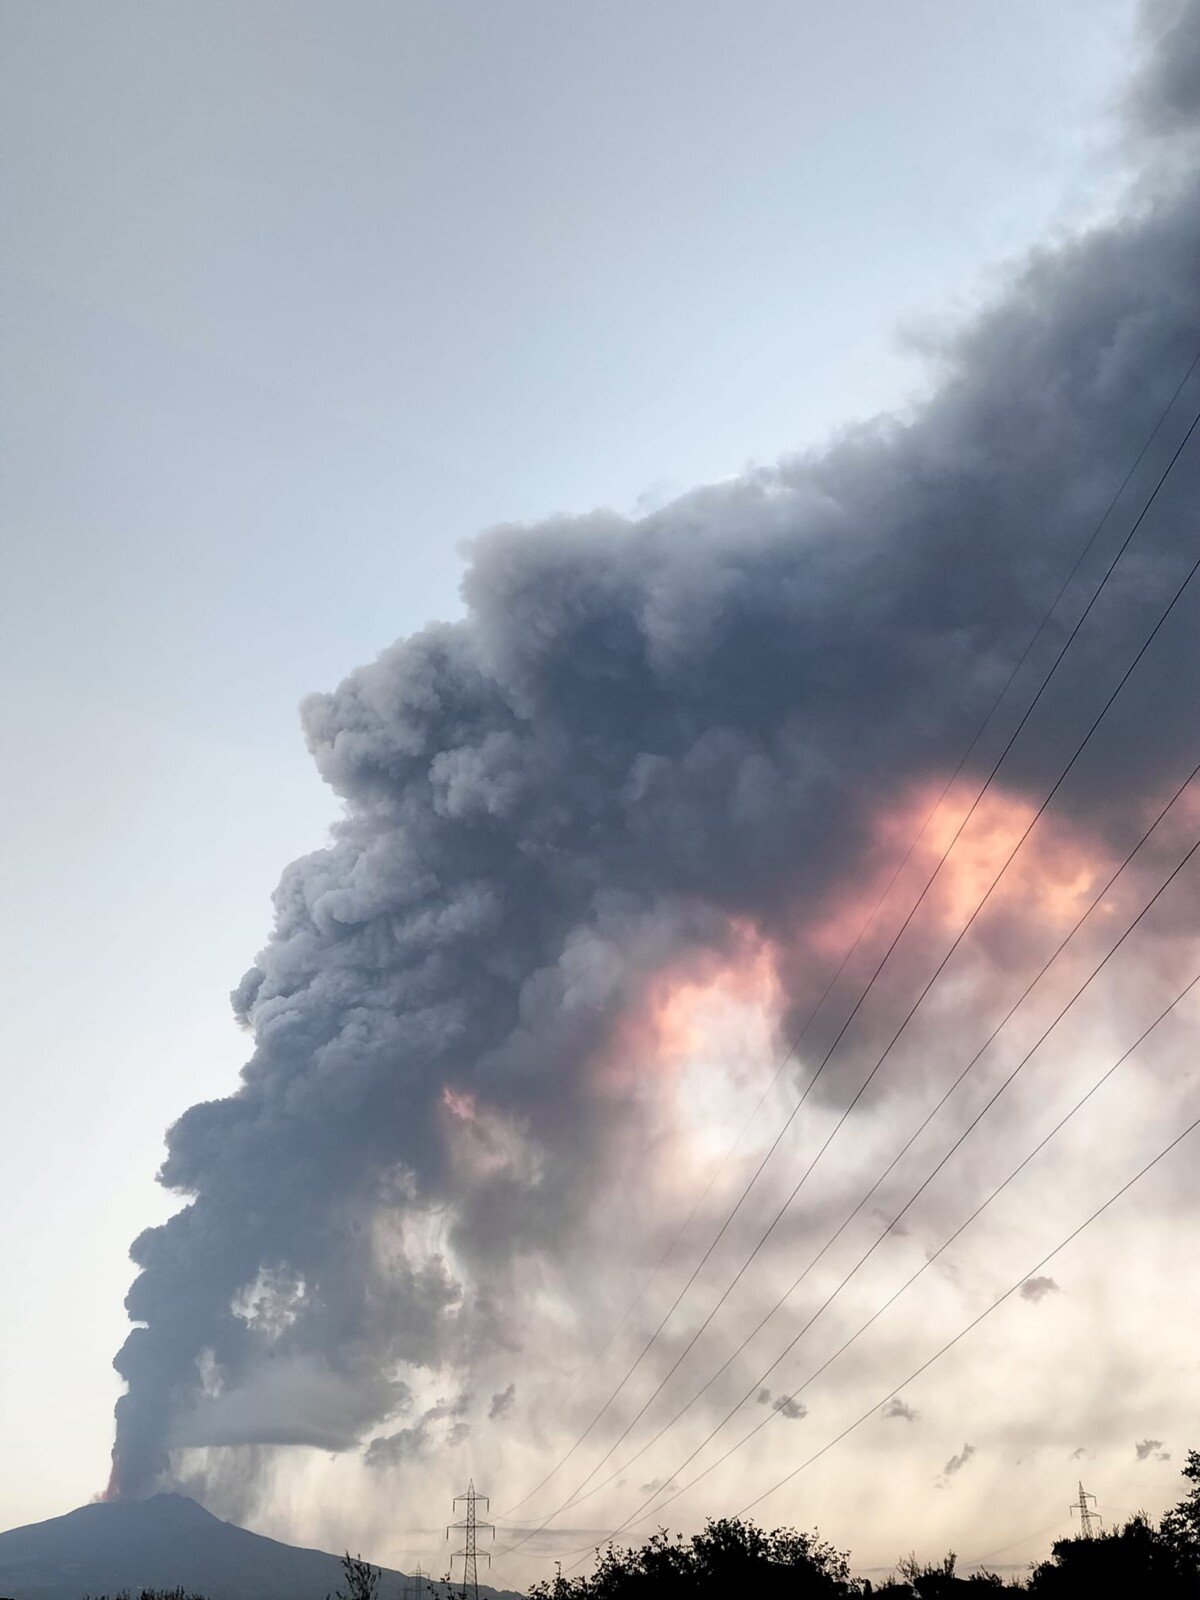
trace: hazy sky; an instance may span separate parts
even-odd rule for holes
[[[229,1016],[228,993],[264,939],[281,866],[319,843],[337,807],[302,746],[295,705],[428,619],[458,614],[459,543],[489,525],[608,505],[629,512],[825,439],[847,421],[906,406],[928,383],[920,336],[963,319],[1030,244],[1106,211],[1121,178],[1110,113],[1131,50],[1131,0],[636,0],[599,3],[97,5],[44,0],[4,8],[2,61],[5,395],[3,657],[5,879],[3,1143],[0,1526],[53,1516],[104,1486],[131,1238],[174,1208],[154,1183],[165,1127],[189,1104],[229,1092],[248,1047]],[[335,1545],[365,1537],[351,1510],[326,1505],[317,1530],[282,1489],[263,1530]],[[1132,1456],[1126,1481],[1102,1486],[1120,1509],[1173,1495],[1176,1465]],[[436,1561],[437,1540],[398,1530],[378,1556]],[[929,1538],[959,1540],[979,1522],[939,1508]],[[1022,1510],[998,1530],[1032,1554]]]

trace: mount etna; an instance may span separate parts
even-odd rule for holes
[[[192,1499],[176,1494],[157,1494],[143,1500],[121,1500],[84,1506],[57,1518],[0,1533],[0,1593],[22,1600],[79,1600],[86,1595],[112,1595],[124,1590],[180,1588],[211,1600],[324,1600],[341,1586],[344,1571],[337,1555],[288,1545],[220,1520]],[[384,1569],[381,1575],[379,1600],[394,1600],[409,1591],[406,1574]],[[480,1585],[480,1595],[496,1600],[512,1594]],[[438,1596],[447,1593],[441,1583],[435,1585]]]

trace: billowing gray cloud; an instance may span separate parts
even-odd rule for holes
[[[509,1415],[515,1403],[516,1391],[516,1385],[514,1380],[503,1390],[492,1395],[488,1413],[489,1420],[494,1421],[502,1420]]]
[[[1146,1438],[1136,1444],[1135,1449],[1136,1459],[1141,1462],[1152,1458],[1157,1461],[1164,1462],[1170,1459],[1169,1452],[1165,1452],[1162,1447],[1163,1441],[1156,1439]]]
[[[896,1395],[883,1407],[882,1416],[886,1419],[901,1419],[911,1422],[917,1420],[919,1413],[903,1401],[900,1397]]]
[[[411,1390],[403,1381],[376,1374],[338,1375],[308,1356],[269,1357],[247,1370],[239,1386],[204,1395],[191,1410],[175,1416],[169,1441],[176,1446],[253,1443],[266,1444],[306,1444],[325,1450],[344,1450],[356,1442],[365,1426],[404,1414],[412,1408]]]
[[[1129,107],[1136,125],[1153,135],[1195,135],[1197,128],[1197,106],[1200,102],[1200,34],[1196,30],[1193,0],[1143,0],[1141,20],[1152,44],[1148,68],[1136,78],[1129,97]]]
[[[761,1388],[756,1397],[756,1403],[760,1405],[769,1405],[774,1412],[789,1420],[800,1420],[808,1414],[806,1406],[795,1397],[784,1394],[773,1397],[769,1389]]]
[[[1030,1301],[1039,1301],[1049,1294],[1060,1292],[1059,1284],[1050,1276],[1040,1275],[1028,1279],[1021,1285],[1020,1294],[1023,1299]]]
[[[788,1420],[796,1420],[803,1419],[807,1414],[807,1409],[802,1403],[792,1396],[779,1396],[772,1401],[772,1409]]]
[[[453,1401],[439,1401],[425,1410],[416,1422],[389,1435],[374,1438],[364,1451],[363,1458],[368,1466],[383,1468],[396,1466],[421,1457],[432,1443],[437,1442],[452,1447],[463,1442],[470,1432],[470,1425],[462,1419],[470,1404],[470,1396],[461,1396]],[[444,1422],[449,1423],[445,1428],[437,1427]]]
[[[624,1139],[636,1138],[639,1096],[600,1086],[599,1063],[657,971],[703,952],[731,953],[744,926],[785,951],[786,1025],[821,988],[836,957],[822,931],[857,881],[891,860],[879,826],[908,793],[953,769],[1200,341],[1200,216],[1195,165],[1165,160],[1148,172],[1132,213],[1036,259],[989,312],[941,349],[942,386],[916,418],[859,427],[830,450],[691,494],[636,521],[606,512],[495,530],[475,542],[463,586],[466,615],[401,641],[302,708],[308,749],[345,809],[329,844],[283,872],[269,940],[233,996],[254,1045],[236,1094],[190,1108],[170,1130],[161,1180],[186,1206],[133,1242],[132,1330],[115,1363],[129,1387],[118,1403],[114,1486],[134,1495],[154,1486],[176,1445],[302,1442],[341,1449],[372,1435],[430,1375],[470,1368],[480,1348],[516,1348],[529,1321],[508,1266],[565,1252]],[[1195,456],[1188,456],[1003,771],[1006,793],[1035,802],[1177,581],[1200,526]],[[1105,760],[1082,764],[1055,804],[1067,823],[1108,841],[1128,840],[1146,792],[1176,776],[1200,694],[1195,596],[1189,593],[1109,722]],[[1199,6],[1155,14],[1160,36],[1130,100],[1146,149],[1194,124]],[[369,1442],[374,1464],[411,1457],[442,1419],[431,1414]],[[980,934],[999,961],[1028,946],[1015,911]],[[1070,614],[1053,622],[1040,661],[1061,641]],[[978,779],[992,754],[985,741],[967,771]]]

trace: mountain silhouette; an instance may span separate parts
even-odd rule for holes
[[[283,1544],[221,1520],[187,1497],[166,1492],[146,1499],[92,1504],[52,1519],[0,1533],[0,1594],[22,1600],[81,1600],[84,1595],[113,1595],[123,1590],[182,1588],[215,1600],[324,1600],[341,1586],[343,1574],[337,1555]],[[404,1600],[405,1574],[384,1569],[378,1600]],[[479,1586],[493,1600],[512,1593]]]

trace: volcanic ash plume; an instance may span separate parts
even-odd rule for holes
[[[1131,215],[1033,262],[996,307],[943,350],[942,388],[915,421],[862,427],[828,452],[694,493],[637,522],[608,513],[498,530],[477,541],[463,585],[466,617],[401,641],[302,710],[308,748],[346,808],[329,844],[283,872],[270,940],[233,995],[254,1047],[236,1094],[189,1109],[171,1129],[161,1181],[189,1203],[133,1243],[132,1331],[115,1364],[129,1386],[117,1407],[114,1489],[140,1496],[169,1475],[169,1451],[204,1446],[358,1448],[382,1465],[490,1426],[521,1404],[520,1352],[533,1298],[562,1283],[598,1198],[642,1174],[650,1192],[666,1139],[653,1079],[675,988],[759,976],[782,1039],[823,987],[853,932],[853,909],[906,848],[900,818],[950,775],[1200,343],[1200,222],[1193,142],[1200,80],[1200,5],[1150,11],[1155,43],[1128,112],[1142,177]],[[1195,455],[1186,455],[999,777],[995,805],[1030,815],[1197,550]],[[1191,591],[1055,805],[1061,849],[1119,856],[1141,827],[1144,799],[1177,780],[1190,707],[1198,702]],[[1018,684],[1035,684],[1082,605],[1070,592]],[[961,780],[978,785],[1017,714],[1007,703]],[[1003,964],[1027,932],[1011,907],[991,952]],[[1098,573],[1132,518],[1122,510],[1082,576]],[[472,1389],[476,1363],[500,1350],[510,1362]]]

